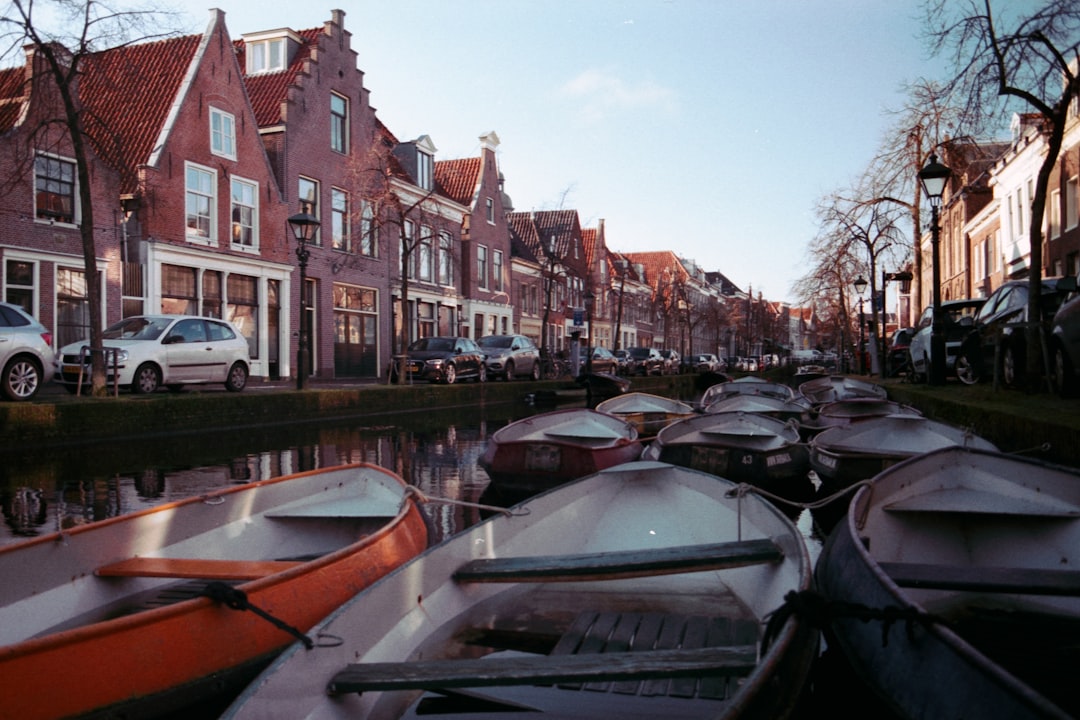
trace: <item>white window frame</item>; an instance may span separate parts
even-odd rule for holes
[[[185,235],[188,242],[204,245],[217,245],[217,174],[213,169],[190,162],[185,162]],[[209,232],[205,235],[193,230],[190,224],[191,210],[191,202],[193,198],[204,199],[208,205],[206,219]],[[197,188],[190,186],[193,172],[198,177],[208,181],[209,185],[208,190],[201,182]],[[197,217],[203,217],[200,213]]]
[[[361,208],[361,227],[360,250],[361,254],[367,257],[378,258],[378,225],[375,219],[373,203],[366,201],[362,201]]]
[[[286,41],[284,37],[248,42],[246,56],[247,74],[255,74],[277,72],[285,70],[286,52]]]
[[[331,226],[332,238],[331,245],[332,249],[352,253],[351,235],[349,225],[349,211],[350,197],[347,191],[336,187],[331,189]]]
[[[495,223],[494,205],[493,198],[487,197],[485,202],[486,210],[486,219],[489,224],[494,225]]]
[[[500,292],[504,290],[503,273],[503,252],[497,249],[493,251],[492,266],[493,290]]]
[[[442,285],[451,287],[454,283],[454,266],[453,262],[454,242],[453,237],[450,232],[442,231],[439,233],[438,266],[438,282]]]
[[[233,249],[249,252],[257,252],[259,248],[259,186],[257,182],[233,175],[230,179],[230,225],[232,245]],[[237,210],[247,209],[250,213],[250,225],[237,221]],[[250,242],[243,242],[237,239],[238,223],[241,230],[246,227],[250,233]],[[238,201],[237,196],[237,189],[246,190],[249,196]]]
[[[417,151],[417,185],[425,190],[431,190],[433,186],[433,181],[434,159],[432,155],[421,151]]]
[[[350,114],[349,99],[344,95],[332,92],[330,103],[330,147],[335,152],[345,154],[349,153],[349,118]],[[335,112],[335,100],[340,101],[343,107],[343,112]]]
[[[427,225],[422,225],[418,246],[419,250],[417,254],[418,262],[419,280],[425,282],[434,282],[434,233],[432,227]]]
[[[303,176],[299,176],[297,186],[297,196],[299,205],[298,212],[305,212],[321,220],[321,202],[320,198],[321,188],[319,181],[309,177]],[[321,245],[321,227],[317,226],[312,240],[312,244],[317,245]],[[303,192],[303,183],[310,183],[313,190],[313,196],[310,200]]]
[[[34,170],[34,217],[36,222],[74,227],[79,225],[81,219],[80,210],[78,177],[76,164],[73,159],[50,153],[38,152],[35,157]],[[71,191],[70,196],[71,206],[71,221],[58,219],[59,215],[49,213],[38,207],[39,194],[38,189],[39,179],[44,179],[47,186],[53,186],[49,194],[64,197],[66,193],[55,192],[57,183],[67,184],[68,180],[63,177],[39,173],[39,165],[41,161],[61,167],[70,167],[71,176],[70,181]],[[43,211],[47,214],[40,215]]]
[[[209,114],[210,125],[211,151],[214,155],[233,160],[237,160],[236,141],[236,127],[235,118],[232,114],[211,106]]]
[[[489,262],[488,255],[488,248],[483,245],[477,245],[477,269],[478,287],[484,289],[489,288],[488,277],[488,266]]]

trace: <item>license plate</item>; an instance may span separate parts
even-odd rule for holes
[[[64,364],[61,369],[63,373],[67,373],[78,374],[80,371],[80,366],[76,365],[70,365]]]
[[[418,373],[422,371],[422,364],[413,362],[409,366],[409,373]]]

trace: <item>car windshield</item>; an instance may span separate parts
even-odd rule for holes
[[[410,349],[420,351],[454,351],[454,342],[453,338],[423,338],[413,343]]]
[[[637,348],[629,350],[629,355],[636,358],[647,357],[650,355],[650,350],[645,348]]]
[[[509,336],[489,336],[480,339],[478,342],[479,346],[487,348],[508,348],[512,345],[513,338]]]
[[[103,339],[110,339],[141,340],[148,341],[155,340],[159,338],[171,322],[169,318],[137,317],[130,317],[116,323],[103,331]]]

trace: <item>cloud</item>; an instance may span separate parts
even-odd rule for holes
[[[634,84],[626,82],[611,70],[589,68],[560,87],[560,94],[579,104],[581,115],[586,122],[599,122],[616,115],[644,110],[666,113],[673,113],[677,104],[675,91],[647,79]]]

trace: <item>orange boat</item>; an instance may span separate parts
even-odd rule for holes
[[[0,548],[0,687],[3,691],[0,719],[64,718],[106,711],[134,717],[170,712],[242,686],[292,641],[313,642],[303,634],[342,603],[428,546],[428,526],[406,484],[396,474],[371,464],[353,464],[236,486]]]

